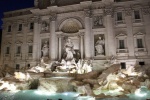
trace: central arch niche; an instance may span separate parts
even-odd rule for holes
[[[74,46],[74,50],[79,53],[81,54],[81,51],[83,51],[82,46],[83,48],[83,35],[81,38],[81,33],[82,25],[80,21],[74,18],[71,18],[63,20],[59,27],[58,37],[59,43],[58,47],[59,49],[58,56],[59,54],[59,58],[60,60],[63,56],[65,51],[64,50],[64,46],[67,38],[69,38],[72,42]]]
[[[61,23],[60,28],[59,26],[59,30],[63,32],[64,33],[75,33],[79,32],[80,29],[82,29],[82,25],[78,20],[73,18],[68,18],[70,19],[67,19]]]

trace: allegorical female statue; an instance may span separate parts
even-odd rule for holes
[[[100,39],[102,38],[100,36],[95,45],[96,53],[99,55],[104,55],[104,44],[105,44],[104,40]]]
[[[64,48],[66,53],[66,58],[65,58],[68,62],[68,60],[72,60],[74,58],[73,55],[74,53],[75,55],[74,46],[71,40],[72,39],[67,38],[66,41],[65,46],[64,44]]]
[[[42,57],[48,57],[49,52],[48,54],[49,49],[48,42],[49,41],[45,41],[44,43],[41,51],[42,51]]]

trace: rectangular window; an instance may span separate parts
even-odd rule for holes
[[[9,54],[10,52],[10,47],[6,47],[6,54]]]
[[[30,45],[29,44],[28,53],[32,53],[33,47],[34,46]]]
[[[30,23],[30,30],[34,29],[34,23]]]
[[[122,12],[117,12],[117,21],[122,21],[123,20],[122,16]]]
[[[119,49],[125,49],[125,47],[124,40],[119,40]]]
[[[30,64],[28,64],[27,67],[30,68]]]
[[[137,39],[137,48],[143,48],[143,43],[142,39]]]
[[[19,70],[20,69],[20,65],[18,64],[16,64],[16,70]]]
[[[126,69],[126,63],[122,62],[120,63],[121,65],[121,69]]]
[[[139,10],[135,10],[137,11],[134,11],[134,18],[137,19],[142,19],[140,18],[140,14]]]
[[[8,30],[6,31],[11,32],[11,24],[10,26],[9,24],[8,29]]]
[[[18,31],[22,31],[22,24],[19,24]]]
[[[145,64],[144,60],[143,62],[139,62],[139,66],[140,64],[141,66],[145,65]]]
[[[21,46],[17,46],[17,52],[15,53],[20,54],[21,52]]]

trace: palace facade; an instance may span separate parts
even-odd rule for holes
[[[93,61],[93,65],[95,69],[99,69],[99,68],[104,66],[107,61],[112,59],[126,67],[129,65],[139,64],[142,65],[146,65],[150,64],[150,0],[86,0],[34,0],[34,7],[30,8],[7,12],[4,13],[3,24],[1,52],[1,63],[3,67],[11,66],[18,69],[27,66],[35,66],[40,62],[42,57],[46,57],[53,61],[60,61],[65,56],[65,52],[64,47],[67,39],[69,38],[73,44],[73,48],[75,52],[78,59],[89,59]]]

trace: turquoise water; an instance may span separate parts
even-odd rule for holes
[[[58,93],[52,93],[44,92],[36,90],[23,90],[25,91],[13,92],[0,92],[0,100],[90,100],[88,96],[86,97],[87,96],[83,97],[85,96],[81,97],[83,96],[80,97],[78,93],[74,92],[70,92]],[[98,99],[98,98],[95,100],[145,100],[150,98],[150,91],[149,93],[148,91],[147,96],[141,97],[138,96],[137,98],[137,96],[133,94],[129,94],[128,97],[130,98],[116,98],[118,97],[110,98],[104,98]]]
[[[1,92],[0,95],[0,100],[76,100],[76,98],[78,95],[77,93],[73,92],[57,93],[48,93],[36,90],[26,90],[24,91],[20,91],[15,93],[11,92]]]

